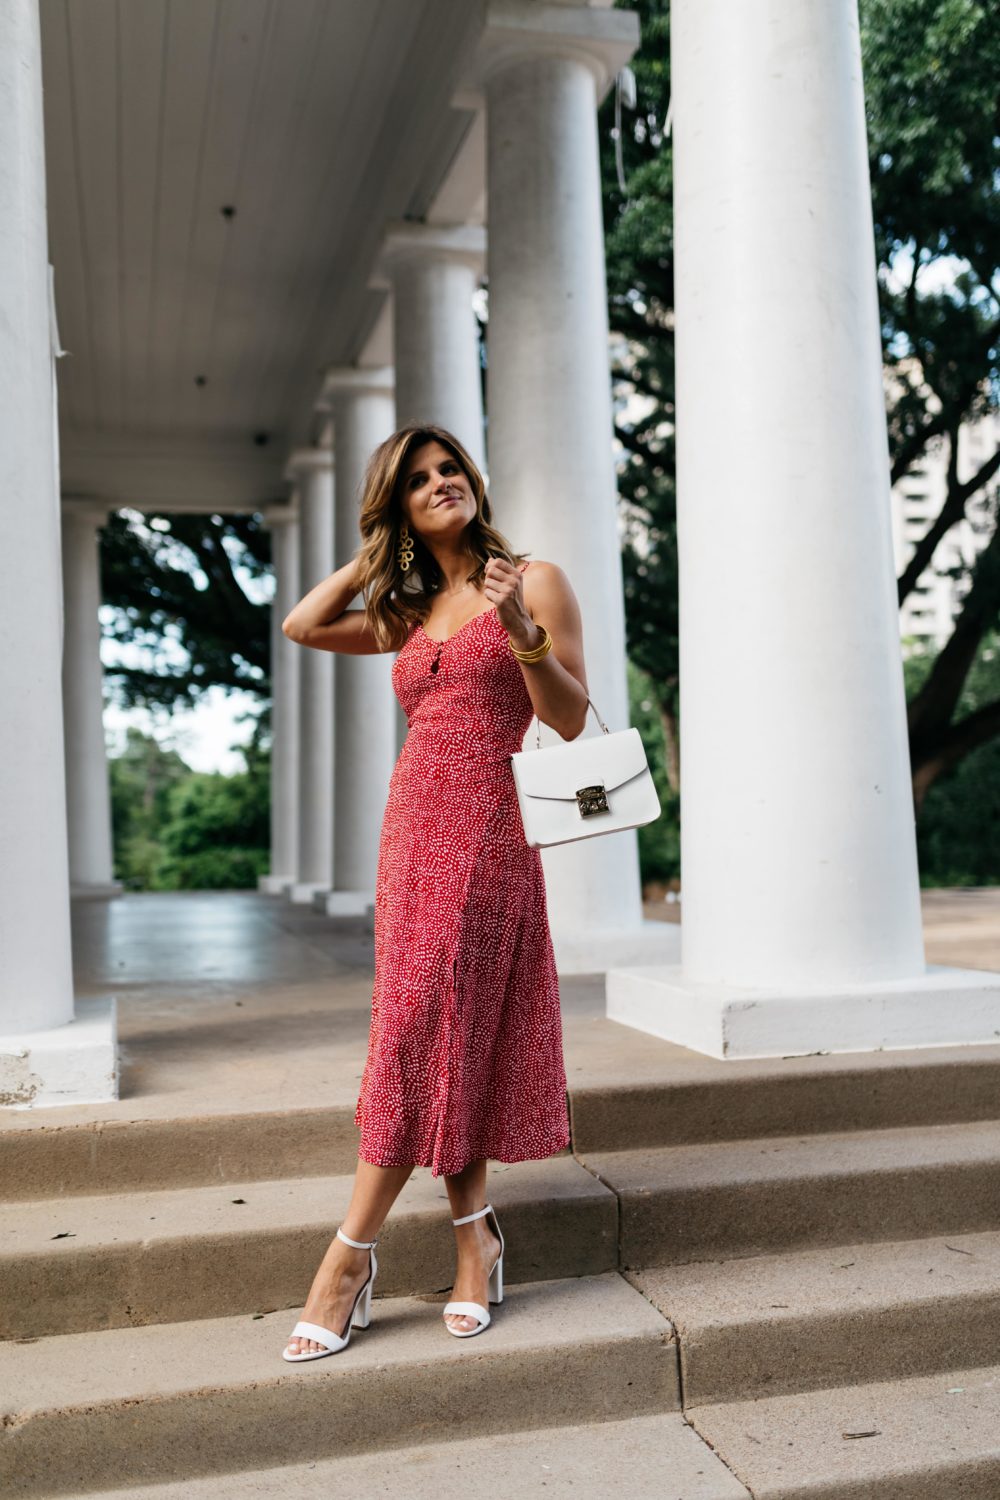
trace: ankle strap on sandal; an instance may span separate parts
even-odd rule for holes
[[[339,1227],[336,1233],[338,1238],[350,1245],[356,1248],[363,1248],[372,1249],[377,1243],[377,1239],[370,1242],[362,1242],[351,1238],[344,1233]]]
[[[492,1211],[492,1204],[487,1204],[484,1208],[476,1212],[460,1218],[452,1219],[453,1225],[460,1225],[477,1219]]]

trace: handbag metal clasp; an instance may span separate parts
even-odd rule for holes
[[[576,796],[578,807],[581,817],[589,817],[601,811],[609,810],[604,783],[598,783],[577,789]]]

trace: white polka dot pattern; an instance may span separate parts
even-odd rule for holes
[[[375,915],[375,976],[369,1045],[354,1119],[361,1132],[358,1156],[372,1164],[430,1166],[433,1175],[456,1173],[480,1157],[506,1162],[547,1157],[570,1142],[559,994],[540,853],[525,843],[509,756],[520,749],[534,710],[520,668],[509,649],[507,633],[493,608],[477,615],[443,644],[416,627],[401,647],[392,668],[393,687],[407,715],[408,733],[390,780],[378,860]]]

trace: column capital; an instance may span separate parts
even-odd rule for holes
[[[286,464],[284,474],[285,480],[294,483],[309,473],[332,471],[334,460],[333,450],[329,447],[312,447],[293,450]]]
[[[630,61],[640,44],[639,16],[634,12],[555,0],[539,4],[518,0],[489,0],[483,32],[470,66],[468,83],[452,98],[453,107],[478,108],[483,106],[487,84],[505,68],[527,61],[550,57],[576,60],[589,68],[594,78],[597,104],[601,102],[620,70]]]
[[[317,404],[319,409],[329,409],[337,396],[356,396],[379,395],[392,397],[395,387],[395,372],[393,366],[381,366],[366,369],[352,366],[329,367],[325,373]]]
[[[271,529],[299,521],[298,506],[298,494],[294,489],[287,503],[276,502],[265,507],[261,513],[264,526]]]
[[[486,231],[483,226],[471,224],[441,225],[407,221],[391,221],[387,227],[370,285],[384,288],[391,287],[393,270],[399,265],[423,260],[455,262],[466,265],[479,277],[485,275]]]

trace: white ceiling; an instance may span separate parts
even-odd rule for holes
[[[63,490],[120,504],[254,506],[283,491],[281,471],[290,447],[311,437],[312,407],[327,366],[355,362],[379,316],[384,295],[366,284],[388,221],[427,215],[475,118],[449,105],[482,24],[481,0],[41,0],[49,228],[60,342],[69,355],[58,364]]]

